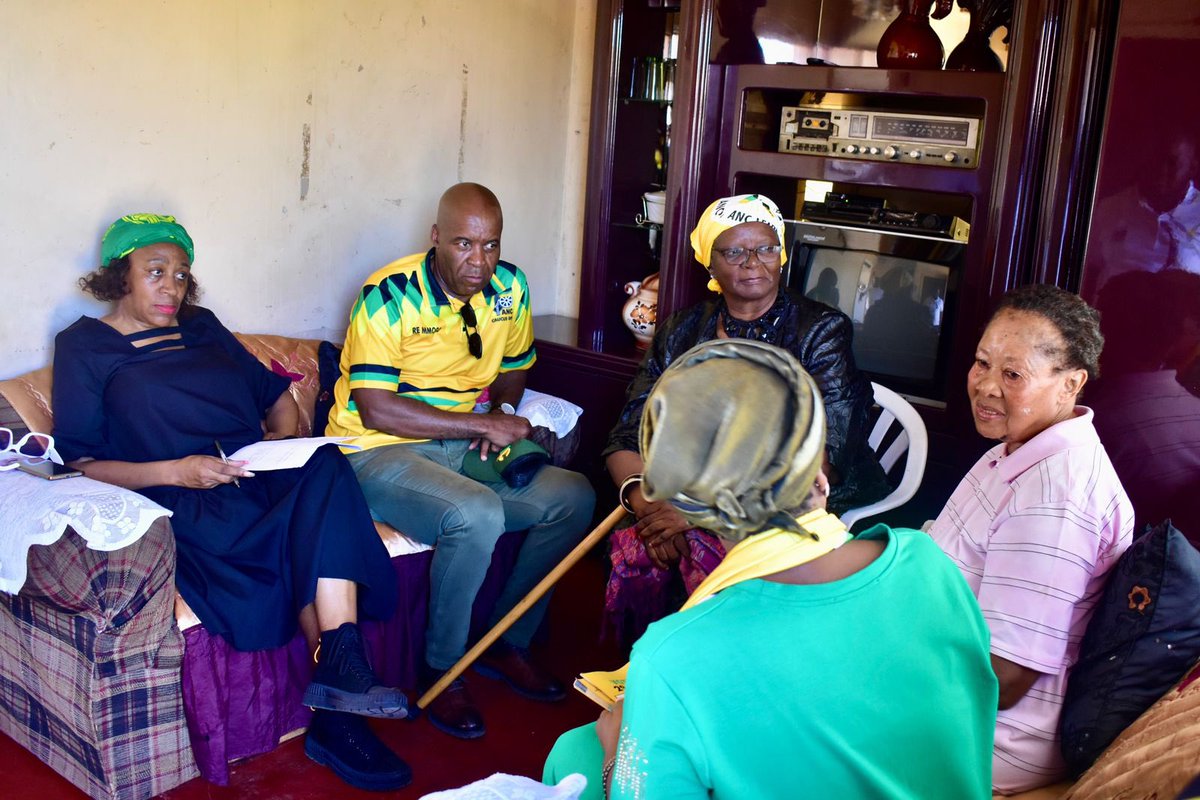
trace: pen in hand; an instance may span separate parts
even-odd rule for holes
[[[229,462],[218,440],[213,440],[218,454],[224,464],[228,465]],[[240,488],[240,483],[237,477],[233,477],[233,482],[236,487]]]

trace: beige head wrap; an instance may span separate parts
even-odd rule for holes
[[[712,249],[715,241],[724,231],[746,222],[758,222],[770,226],[776,233],[781,246],[780,263],[785,265],[787,258],[784,243],[785,236],[784,219],[777,205],[770,199],[762,195],[748,194],[722,198],[714,202],[704,211],[691,234],[690,241],[697,261],[707,269],[711,264]],[[720,291],[715,279],[710,279],[708,288],[713,291]]]
[[[771,527],[798,528],[789,512],[801,507],[809,495],[824,452],[825,416],[818,388],[794,357],[775,346],[745,339],[716,339],[701,344],[679,357],[663,374],[650,394],[642,417],[640,442],[645,461],[643,491],[648,500],[670,500],[690,522],[733,542]]]

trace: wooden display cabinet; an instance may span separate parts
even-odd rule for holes
[[[626,284],[659,272],[658,319],[702,296],[704,277],[691,263],[687,234],[696,214],[697,190],[715,162],[715,145],[707,143],[708,162],[703,160],[704,148],[699,145],[706,119],[716,123],[719,97],[709,98],[706,91],[708,39],[711,17],[710,0],[678,2],[659,0],[598,0],[582,273],[578,314],[535,318],[539,362],[530,377],[530,387],[552,392],[588,409],[582,420],[579,467],[595,477],[598,488],[605,483],[598,455],[623,403],[626,389],[643,354],[621,319]],[[647,97],[639,68],[650,57],[675,60],[673,88],[669,95]],[[658,189],[666,191],[665,219],[661,227],[642,223],[644,193]]]
[[[987,263],[990,206],[1004,92],[1004,74],[890,70],[812,66],[728,66],[725,77],[718,168],[720,193],[760,192],[773,198],[789,220],[801,219],[801,200],[806,184],[825,181],[834,192],[885,202],[892,208],[958,217],[970,224],[969,236],[950,264],[935,386],[918,393],[905,384],[896,385],[884,374],[872,378],[910,396],[922,411],[932,432],[960,433],[971,418],[957,377],[966,373],[973,356],[978,316],[974,313],[996,290]],[[830,101],[886,112],[980,119],[978,147],[969,151],[951,152],[955,161],[876,156],[868,160],[837,153],[779,152],[780,127],[785,108]]]
[[[641,355],[620,317],[626,283],[660,272],[658,319],[705,297],[705,277],[692,258],[687,236],[703,208],[715,198],[737,191],[764,191],[795,216],[797,193],[811,181],[830,181],[837,190],[890,199],[896,205],[953,214],[971,222],[970,237],[954,270],[955,303],[946,309],[943,384],[936,404],[921,407],[930,431],[930,464],[923,489],[939,504],[986,444],[974,433],[963,387],[977,338],[999,296],[1016,285],[1038,279],[1078,290],[1108,73],[1107,51],[1117,4],[1111,0],[1016,0],[1005,74],[794,64],[709,64],[729,48],[718,28],[729,27],[732,5],[718,0],[598,0],[582,271],[578,314],[535,320],[540,360],[530,384],[586,406],[580,465],[599,474],[598,455]],[[972,167],[874,161],[778,151],[778,108],[795,103],[806,92],[843,92],[932,113],[955,110],[983,117],[982,149]],[[797,62],[808,56],[867,64],[866,47],[879,38],[869,27],[887,22],[866,18],[841,0],[766,0],[749,10],[763,53],[785,41]],[[677,58],[672,102],[630,99],[635,57],[664,56],[664,39],[677,30]],[[667,217],[653,250],[646,230],[636,227],[642,194],[664,180]],[[669,141],[662,170],[653,154]]]

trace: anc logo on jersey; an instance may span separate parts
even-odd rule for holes
[[[514,301],[510,290],[496,296],[493,301],[493,313],[497,321],[502,321],[512,319],[513,315],[513,307]]]

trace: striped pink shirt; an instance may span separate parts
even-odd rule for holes
[[[1074,416],[1040,433],[1009,455],[1003,443],[989,450],[968,472],[929,531],[933,539],[957,564],[976,595],[991,633],[991,653],[1043,674],[1013,708],[999,711],[993,762],[993,786],[1001,791],[1019,791],[1051,783],[1066,775],[1059,744],[1058,726],[1068,673],[1076,661],[1087,623],[1104,587],[1106,575],[1131,542],[1134,519],[1133,508],[1093,427],[1091,410],[1078,405]]]

